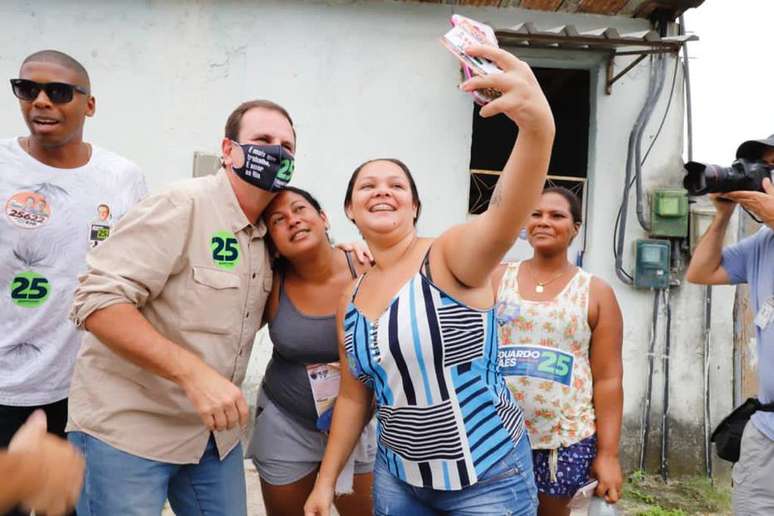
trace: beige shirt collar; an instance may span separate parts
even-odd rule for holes
[[[216,176],[216,180],[218,196],[222,198],[229,213],[228,217],[231,222],[231,230],[236,233],[250,226],[254,226],[256,230],[256,237],[263,238],[267,231],[267,227],[260,217],[256,224],[251,223],[240,206],[235,192],[228,177],[228,173],[225,169],[221,169]]]

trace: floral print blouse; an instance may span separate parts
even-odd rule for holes
[[[571,445],[595,434],[595,413],[592,399],[593,385],[589,356],[591,331],[588,321],[589,292],[592,275],[580,269],[556,297],[547,301],[533,301],[520,298],[517,280],[520,262],[509,264],[501,282],[497,298],[497,318],[499,337],[498,361],[509,388],[523,410],[533,449],[555,449]]]

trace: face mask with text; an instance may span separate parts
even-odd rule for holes
[[[233,153],[234,161],[232,168],[239,178],[252,185],[265,191],[274,192],[284,189],[291,179],[294,171],[294,157],[281,145],[249,144],[241,144],[237,142],[232,142],[235,146]]]

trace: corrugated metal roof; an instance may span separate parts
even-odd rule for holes
[[[570,13],[585,13],[645,18],[650,17],[653,12],[657,10],[664,12],[674,19],[688,9],[697,7],[702,4],[705,0],[403,0],[416,2],[479,7],[500,7],[504,8],[513,7],[545,11],[550,11]]]
[[[613,50],[623,47],[632,47],[645,48],[657,51],[678,51],[684,42],[699,39],[694,35],[688,35],[660,37],[658,31],[650,30],[627,33],[621,33],[614,27],[604,27],[592,30],[580,31],[573,25],[565,25],[544,29],[539,28],[532,22],[525,22],[509,28],[497,28],[495,32],[499,43],[504,46],[521,46],[537,48],[552,48],[576,50]]]

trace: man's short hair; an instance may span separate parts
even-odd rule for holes
[[[36,52],[28,56],[22,63],[21,67],[30,62],[53,63],[64,67],[75,72],[83,82],[82,86],[85,86],[90,92],[90,80],[88,72],[82,64],[72,57],[60,51],[50,49]]]
[[[238,137],[241,127],[241,122],[244,115],[247,111],[256,108],[261,108],[277,112],[284,116],[288,121],[293,131],[294,141],[296,138],[296,134],[292,119],[286,109],[278,104],[268,100],[259,99],[244,102],[237,107],[228,117],[225,127],[225,137],[234,141],[238,141]]]

